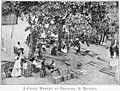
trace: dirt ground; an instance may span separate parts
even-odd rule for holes
[[[66,67],[65,63],[69,64],[74,68],[76,67],[77,63],[82,63],[83,65],[82,69],[86,71],[86,74],[77,76],[77,78],[68,80],[64,82],[61,82],[58,84],[63,85],[94,85],[118,85],[117,81],[116,81],[115,77],[112,76],[101,72],[98,70],[103,67],[108,67],[109,65],[110,56],[109,55],[109,49],[105,49],[107,48],[103,46],[92,45],[89,47],[90,51],[90,52],[98,54],[96,56],[92,57],[88,55],[82,56],[84,55],[79,54],[75,54],[75,52],[74,48],[71,48],[69,52],[69,53],[63,55],[57,56],[51,56],[50,53],[51,48],[48,48],[46,53],[43,55],[46,57],[46,61],[48,64],[51,63],[52,60],[55,60],[56,66],[56,68],[63,69],[65,69],[67,66]],[[2,84],[7,85],[24,85],[24,84],[31,85],[49,85],[53,84],[49,75],[44,78],[40,78],[39,73],[35,73],[33,77],[22,77],[24,76],[17,78],[7,78],[3,80],[2,79]],[[91,61],[96,62],[98,63],[99,67],[97,67],[89,64],[87,63]],[[97,57],[100,57],[105,59],[107,61],[102,61],[97,59]],[[82,50],[85,49],[87,49],[87,46],[83,44],[82,45]],[[108,46],[109,46],[109,42],[105,45]],[[64,61],[64,62],[62,61],[63,59]]]

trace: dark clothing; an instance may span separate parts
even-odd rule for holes
[[[51,51],[51,55],[56,55],[57,51],[57,47],[54,46]]]
[[[44,48],[42,48],[45,53],[46,51],[46,49]]]
[[[113,45],[110,45],[110,51],[111,59],[114,55],[114,49]]]
[[[81,47],[80,43],[77,44],[78,50],[77,48],[76,53],[80,53],[80,47]]]
[[[45,62],[44,60],[41,64],[42,66],[41,65],[41,70],[40,77],[45,77],[46,73]]]
[[[119,46],[117,44],[115,48],[116,57],[119,57]]]
[[[20,48],[19,50],[21,50],[21,53],[24,54],[24,48]]]
[[[20,53],[24,54],[24,48],[17,49],[19,48],[15,47],[14,48],[14,53],[18,55]]]

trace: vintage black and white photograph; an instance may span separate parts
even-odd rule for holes
[[[2,0],[1,3],[1,53],[0,51],[1,59],[1,85],[120,85],[120,71],[119,48],[119,1],[85,1],[80,0],[74,1],[38,1],[40,0],[34,1],[12,1]]]

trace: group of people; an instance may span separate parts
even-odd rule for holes
[[[41,56],[41,49],[44,51],[46,51],[45,45],[43,46],[39,43],[36,47],[34,54],[34,55],[33,57],[29,59],[25,58],[24,53],[24,48],[21,47],[20,42],[19,43],[18,41],[17,46],[15,46],[16,49],[14,51],[16,55],[15,60],[15,61],[11,74],[12,77],[19,77],[23,75],[25,76],[26,72],[28,68],[28,62],[31,62],[31,67],[33,70],[31,71],[36,72],[40,72],[40,77],[45,77],[46,75],[46,69],[50,70],[51,72],[50,71],[51,75],[54,71],[57,71],[59,74],[60,72],[58,68],[56,70],[55,67],[55,62],[53,59],[51,64],[47,64],[45,61],[46,59]]]
[[[79,39],[78,40],[76,39],[77,40],[72,41],[74,40],[70,40],[67,45],[66,41],[63,41],[62,43],[61,52],[65,53],[69,52],[69,51],[72,46],[75,47],[76,53],[82,53],[80,51],[81,47],[81,43]],[[56,55],[58,48],[57,44],[55,44],[52,49],[51,51],[51,55]]]
[[[46,52],[46,45],[41,43],[38,43],[35,48],[34,55],[31,59],[30,57],[30,60],[34,66],[35,68],[40,70],[42,75],[45,76],[46,74],[46,68],[52,71],[51,72],[51,73],[55,71],[58,71],[59,73],[59,69],[54,69],[55,63],[53,60],[52,62],[49,66],[48,63],[46,66],[45,60],[42,56],[42,51]],[[11,76],[19,76],[21,75],[21,71],[27,69],[27,61],[26,61],[27,59],[23,56],[24,54],[24,48],[22,48],[20,42],[19,43],[18,41],[17,46],[14,47],[14,52],[16,55],[15,59],[15,63],[12,71]],[[81,43],[79,39],[77,40],[71,41],[68,43],[69,45],[68,47],[67,44],[65,41],[62,43],[62,46],[61,51],[65,53],[67,53],[71,46],[74,46],[76,50],[76,53],[81,53],[80,48],[81,50]],[[115,40],[115,43],[112,42],[110,46],[110,55],[112,59],[115,55],[116,53],[116,58],[119,58],[119,46],[117,42]],[[51,55],[57,55],[58,47],[56,43],[54,43],[51,51]],[[111,61],[110,63],[111,67],[113,63]],[[87,46],[89,46],[88,43]]]
[[[33,57],[32,66],[34,69],[35,70],[37,71],[34,73],[39,72],[40,72],[40,77],[45,77],[47,74],[46,69],[47,69],[51,72],[48,74],[51,74],[56,71],[60,74],[60,73],[59,69],[55,67],[56,65],[55,61],[53,59],[51,63],[51,64],[46,63],[46,59],[44,58],[38,59],[40,58],[35,57],[34,59]]]
[[[12,77],[20,77],[22,74],[22,70],[23,72],[26,68],[27,70],[27,60],[24,55],[24,47],[23,49],[20,43],[21,42],[17,42],[17,44],[14,48],[15,57],[15,61],[11,74]]]

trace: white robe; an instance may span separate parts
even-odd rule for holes
[[[33,63],[36,67],[37,68],[41,68],[42,64],[41,66],[41,62],[36,62],[36,60],[34,60]]]
[[[21,64],[21,59],[19,58],[20,59],[16,60],[11,74],[12,77],[16,77],[21,76],[21,66],[20,62]]]
[[[62,52],[67,53],[67,49],[61,49]]]
[[[110,62],[110,66],[113,66],[111,67],[116,66],[117,66],[118,62],[117,63],[117,59],[111,59]]]
[[[22,46],[17,44],[16,46],[18,49],[22,48],[20,47]]]
[[[27,69],[27,63],[23,63],[23,69]]]
[[[119,63],[119,59],[115,59],[116,61],[117,66],[116,64],[115,76],[115,78],[119,83],[120,81],[120,69],[119,65],[120,67]]]

